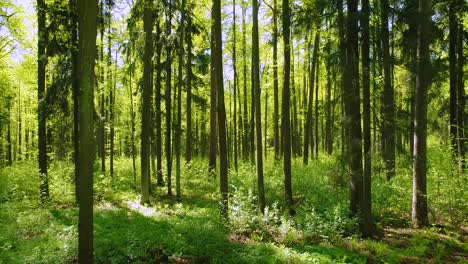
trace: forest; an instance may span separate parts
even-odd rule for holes
[[[0,263],[468,263],[468,110],[464,74],[467,70],[468,4],[462,0],[71,0],[0,0]]]

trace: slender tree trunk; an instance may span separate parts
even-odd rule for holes
[[[172,127],[171,122],[171,107],[172,109],[171,100],[171,81],[172,77],[171,66],[172,62],[171,51],[171,43],[166,43],[166,64],[165,62],[166,69],[166,92],[165,96],[166,102],[166,146],[165,144],[166,155],[167,171],[168,177],[167,181],[168,195],[172,197],[172,180],[171,178],[172,168],[171,139],[171,131]],[[171,0],[169,0],[167,4],[168,4],[166,18],[166,37],[171,36],[171,27],[172,9],[172,5]]]
[[[46,75],[47,56],[46,53],[47,38],[46,23],[46,4],[44,0],[37,0],[38,30],[38,104],[38,156],[40,180],[40,195],[43,202],[49,198],[49,191],[47,169],[46,121],[45,104],[45,99]],[[10,163],[11,165],[11,138],[10,141],[9,148]],[[8,131],[10,139],[11,136],[10,125]]]
[[[224,100],[223,75],[222,45],[221,13],[221,0],[213,0],[212,18],[213,24],[212,28],[214,40],[213,43],[214,49],[212,52],[214,59],[214,69],[217,92],[217,112],[218,120],[220,160],[220,181],[221,203],[221,211],[223,216],[227,221],[228,205],[228,168],[226,136],[226,114]]]
[[[232,41],[233,49],[232,55],[233,57],[233,68],[234,78],[233,82],[234,82],[233,86],[234,108],[233,118],[234,124],[234,163],[235,169],[237,172],[238,168],[238,154],[239,150],[238,143],[238,131],[237,127],[238,127],[237,113],[238,85],[238,80],[236,62],[237,62],[236,57],[236,6],[236,2],[237,1],[233,0],[233,23],[232,27],[233,33],[233,43]]]
[[[358,51],[358,23],[357,0],[347,0],[348,9],[347,24],[346,56],[344,78],[344,95],[345,119],[347,135],[350,182],[351,191],[350,204],[351,211],[354,215],[358,215],[359,211],[362,210],[361,201],[363,185],[362,150],[361,139],[362,141],[361,130],[360,99],[358,63],[359,62]],[[360,219],[360,226],[362,231],[362,219]]]
[[[389,40],[388,19],[389,5],[388,0],[381,0],[381,23],[382,45],[383,72],[384,86],[384,90],[382,96],[382,115],[383,113],[382,122],[382,154],[386,167],[387,181],[393,178],[395,174],[395,110],[394,93],[391,81],[391,72],[389,48]]]
[[[314,62],[316,70],[315,79],[316,77],[315,84],[315,129],[314,138],[315,156],[316,160],[318,158],[319,146],[320,143],[319,138],[319,75],[320,63],[318,53],[317,51],[317,55],[315,58]],[[318,50],[319,47],[314,47],[314,51],[316,49]],[[318,31],[319,37],[320,35],[319,31]]]
[[[328,35],[326,46],[327,57],[326,61],[327,81],[326,97],[325,108],[326,121],[325,126],[325,149],[328,156],[332,155],[333,151],[332,124],[333,126],[331,110],[331,106],[332,80],[331,82],[332,76],[331,70],[332,65],[331,48],[331,43],[330,38]],[[331,30],[329,21],[327,23],[327,30]]]
[[[209,168],[210,172],[215,176],[216,167],[217,145],[217,127],[216,123],[217,113],[216,114],[217,108],[217,102],[216,104],[217,96],[216,77],[214,62],[215,58],[213,52],[210,57],[210,118],[210,137],[209,144]],[[212,52],[215,49],[215,35],[214,24],[212,24],[211,33],[211,38],[210,43]]]
[[[274,99],[274,112],[273,116],[274,136],[274,148],[275,160],[279,160],[280,156],[280,146],[279,123],[279,95],[278,72],[278,49],[277,45],[278,41],[278,19],[277,0],[274,0],[273,3],[273,37],[272,41],[273,47],[273,77]]]
[[[93,176],[94,150],[94,125],[93,112],[94,106],[93,101],[94,91],[94,71],[96,52],[97,18],[98,2],[95,0],[78,0],[78,50],[77,75],[81,77],[77,80],[80,91],[79,100],[79,125],[80,149],[79,153],[80,167],[80,177],[78,182],[79,186],[79,211],[78,230],[79,234],[78,263],[93,263]]]
[[[157,182],[158,186],[164,186],[164,183],[162,171],[162,137],[161,114],[161,83],[162,79],[161,75],[162,69],[161,65],[162,47],[161,28],[159,20],[159,16],[156,20],[156,36],[157,40],[156,49],[156,60],[157,68],[156,73],[155,96],[156,103],[155,101],[156,112],[155,116],[156,130],[156,156],[157,162],[156,166],[157,172]]]
[[[131,132],[131,149],[132,163],[134,182],[134,188],[136,189],[136,156],[135,135],[135,115],[134,106],[133,93],[132,82],[133,70],[134,70],[133,66],[130,66],[129,73],[129,80],[128,84],[130,101],[130,110]],[[132,52],[129,50],[127,57],[127,61],[129,61],[129,54]]]
[[[109,170],[112,178],[114,174],[114,138],[115,134],[114,123],[114,96],[115,96],[112,72],[112,54],[111,47],[112,43],[111,34],[111,10],[107,11],[108,19],[108,50],[107,75],[108,82],[109,96],[109,114],[110,140]],[[114,71],[114,76],[116,73]],[[110,9],[109,4],[108,7]]]
[[[312,109],[313,103],[315,74],[316,60],[317,55],[320,36],[319,26],[317,26],[316,34],[315,36],[311,67],[309,81],[309,89],[307,109],[307,113],[305,126],[304,131],[304,143],[303,162],[306,166],[308,164],[309,154],[309,142],[314,138],[312,131],[313,124],[312,123],[313,119],[312,114]]]
[[[453,157],[456,162],[459,157],[458,148],[458,120],[457,116],[458,112],[458,93],[457,82],[458,84],[457,75],[458,71],[457,62],[457,48],[458,40],[457,42],[458,32],[458,23],[455,10],[456,3],[452,2],[449,6],[449,55],[450,77],[450,132],[450,138],[453,155]]]
[[[176,168],[176,196],[179,197],[181,196],[180,180],[180,172],[181,168],[180,155],[181,155],[180,151],[181,135],[182,131],[181,127],[182,119],[182,97],[183,75],[183,71],[184,49],[184,39],[185,31],[184,27],[185,19],[185,9],[186,1],[182,0],[181,13],[181,18],[179,23],[180,29],[179,54],[178,77],[177,107],[177,118],[175,132],[175,136]]]
[[[6,152],[7,158],[7,165],[10,166],[11,166],[13,162],[12,155],[12,149],[11,130],[11,102],[7,102],[8,115],[7,126],[7,154]]]
[[[189,11],[187,18],[187,32],[185,36],[187,43],[187,73],[186,93],[187,91],[186,100],[186,150],[185,155],[186,163],[190,162],[192,158],[192,103],[191,105],[192,97],[192,33],[191,35],[192,29],[192,13]]]
[[[249,144],[249,129],[247,105],[247,96],[248,98],[247,89],[247,57],[246,52],[247,48],[246,39],[246,19],[245,21],[246,13],[246,7],[242,4],[242,36],[243,34],[242,43],[242,48],[243,70],[243,82],[244,104],[243,119],[244,135],[244,149],[243,154],[244,158],[247,158],[250,149]]]
[[[466,150],[465,148],[466,142],[466,138],[465,125],[468,120],[465,111],[465,100],[464,69],[464,57],[463,50],[464,44],[463,40],[464,32],[463,25],[461,22],[458,27],[458,31],[459,33],[457,46],[458,56],[458,63],[457,84],[458,112],[457,116],[458,128],[458,134],[457,136],[458,142],[459,164],[458,162],[460,175],[465,168],[465,154]]]
[[[150,133],[150,129],[151,97],[151,75],[153,51],[153,41],[152,32],[154,19],[153,12],[153,0],[146,0],[143,17],[145,36],[145,47],[143,61],[143,80],[142,103],[141,137],[141,192],[142,194],[140,203],[143,204],[149,203],[149,187],[150,181],[149,177],[150,167],[149,161]]]
[[[259,46],[258,21],[258,4],[257,0],[252,0],[253,12],[252,44],[252,103],[255,107],[253,111],[255,114],[256,142],[256,165],[257,181],[259,208],[262,213],[264,212],[265,204],[264,184],[263,165],[262,142],[261,112],[261,106],[260,71]]]
[[[431,67],[429,46],[431,37],[430,33],[432,9],[431,0],[419,0],[418,12],[420,16],[417,33],[417,62],[416,77],[415,100],[414,139],[413,166],[413,188],[412,211],[412,222],[414,227],[423,227],[429,224],[428,218],[427,197],[427,182],[426,178],[427,166],[427,103],[428,92],[431,84]]]
[[[361,18],[362,30],[362,47],[361,51],[362,57],[362,69],[363,103],[363,115],[364,159],[363,184],[362,191],[362,214],[363,220],[362,227],[362,234],[365,238],[371,236],[372,231],[371,214],[371,135],[370,122],[371,118],[370,111],[370,71],[369,38],[370,34],[369,27],[369,18],[370,14],[369,7],[369,0],[362,0],[362,14]]]
[[[291,145],[290,122],[290,92],[289,90],[290,74],[290,4],[288,0],[283,0],[282,3],[283,40],[284,44],[284,72],[282,98],[282,135],[284,159],[283,169],[284,171],[284,184],[286,205],[288,208],[291,215],[295,214],[295,211],[293,207],[292,182],[291,171]]]

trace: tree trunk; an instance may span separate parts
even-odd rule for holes
[[[280,156],[280,145],[279,124],[279,95],[278,72],[278,49],[277,45],[278,41],[278,27],[277,23],[278,18],[277,17],[278,13],[277,6],[277,0],[274,0],[273,3],[273,37],[272,41],[273,47],[273,76],[274,98],[274,112],[273,116],[274,136],[274,148],[275,160],[279,160]]]
[[[221,212],[224,218],[227,220],[228,208],[228,172],[226,134],[226,114],[224,100],[223,75],[222,39],[221,18],[221,0],[214,0],[213,3],[212,17],[213,25],[212,27],[214,40],[213,43],[214,50],[212,51],[213,56],[215,79],[217,91],[217,115],[218,119],[220,163],[220,181],[221,203]]]
[[[284,44],[284,72],[282,98],[282,135],[284,159],[283,169],[284,171],[284,185],[286,206],[287,206],[291,215],[295,215],[295,211],[293,207],[292,182],[291,171],[291,145],[290,122],[290,90],[289,92],[290,73],[290,4],[288,0],[283,0],[282,3],[283,40]]]
[[[149,159],[150,129],[151,97],[151,74],[152,68],[153,46],[153,42],[152,31],[154,19],[152,7],[153,7],[153,0],[146,0],[143,17],[145,37],[145,47],[143,61],[143,80],[142,103],[141,137],[141,194],[142,194],[140,203],[143,204],[149,203],[149,186],[150,182],[149,177],[150,168]]]
[[[394,93],[391,81],[391,73],[389,47],[389,40],[388,19],[389,5],[388,0],[381,0],[381,23],[382,45],[383,76],[384,84],[384,88],[382,96],[382,154],[386,167],[387,180],[392,179],[395,175],[395,110]]]
[[[309,81],[309,90],[307,108],[307,113],[304,131],[303,161],[304,165],[308,165],[309,153],[309,142],[312,143],[311,139],[313,139],[312,132],[313,123],[312,125],[313,118],[312,115],[312,108],[313,104],[315,73],[316,61],[320,36],[319,25],[317,25],[316,35],[315,36],[311,67]]]
[[[238,128],[237,111],[237,107],[238,91],[237,93],[238,85],[238,80],[236,62],[236,8],[236,4],[235,0],[233,0],[233,23],[232,27],[233,33],[233,43],[232,41],[233,49],[232,55],[233,63],[233,68],[234,78],[233,82],[234,82],[233,86],[234,108],[233,118],[234,128],[234,163],[235,169],[237,172],[238,168],[238,154],[239,150],[238,143],[238,131],[237,126]]]
[[[464,73],[463,69],[464,65],[464,58],[463,49],[464,45],[463,38],[464,31],[462,22],[458,27],[459,36],[457,45],[458,57],[457,89],[458,109],[457,119],[458,125],[458,133],[457,137],[458,141],[459,164],[459,173],[461,174],[465,168],[465,151],[466,138],[465,125],[468,120],[465,113],[465,97]]]
[[[161,28],[159,20],[159,16],[156,21],[156,36],[157,40],[156,51],[157,68],[156,73],[155,96],[156,103],[155,101],[156,112],[155,116],[156,132],[156,156],[157,162],[156,166],[157,172],[157,186],[164,186],[164,183],[162,171],[162,138],[161,115],[161,83],[162,79],[161,74],[162,70],[161,63],[162,49]]]
[[[350,208],[352,213],[357,216],[361,209],[361,201],[363,185],[362,150],[361,139],[362,141],[361,130],[360,99],[358,62],[359,64],[358,50],[358,23],[357,0],[347,0],[348,7],[347,26],[346,37],[347,35],[346,46],[346,56],[344,78],[344,95],[345,119],[348,149],[349,161],[350,187],[351,187]],[[362,219],[360,219],[360,226],[362,230]]]
[[[171,142],[171,128],[172,130],[171,121],[171,107],[172,109],[171,100],[171,66],[172,62],[171,53],[171,47],[172,43],[166,43],[166,60],[165,64],[166,68],[166,89],[165,93],[166,105],[166,143],[165,147],[166,153],[167,173],[168,175],[167,179],[167,183],[168,195],[172,197],[172,181],[171,177],[172,167]],[[171,1],[169,0],[168,3],[165,26],[166,26],[166,37],[169,37],[171,34],[171,26],[172,10]]]
[[[216,167],[217,145],[217,129],[216,122],[217,114],[216,115],[217,102],[216,104],[217,97],[216,76],[214,62],[215,58],[213,52],[210,57],[210,124],[209,157],[209,171],[215,176]],[[215,49],[215,35],[214,24],[212,24],[211,33],[211,38],[210,42],[211,50],[214,51]]]
[[[93,263],[93,174],[94,152],[94,125],[93,112],[94,106],[93,101],[94,91],[94,71],[96,51],[97,17],[98,4],[96,0],[79,0],[78,3],[78,62],[77,75],[81,77],[77,80],[80,91],[79,100],[79,134],[80,138],[79,165],[80,177],[78,182],[79,186],[79,220],[78,224],[79,242],[78,263]]]
[[[249,129],[247,105],[247,96],[248,98],[247,89],[247,57],[246,52],[247,48],[246,39],[246,19],[245,21],[246,13],[246,7],[242,4],[242,36],[243,34],[242,43],[242,48],[243,70],[243,88],[244,98],[243,125],[244,135],[243,154],[244,158],[247,158],[250,149],[249,144]]]
[[[44,0],[37,0],[38,30],[38,97],[38,156],[40,180],[40,195],[43,202],[49,198],[49,191],[47,169],[47,156],[46,133],[46,114],[45,109],[46,107],[44,97],[45,99],[45,84],[47,59],[46,48],[47,42],[46,19],[46,4]],[[10,147],[9,154],[11,164],[11,138],[10,141]],[[10,128],[9,126],[9,137],[11,137]]]
[[[186,163],[190,162],[192,158],[192,103],[191,105],[192,97],[192,33],[191,35],[192,29],[192,13],[189,11],[187,18],[187,32],[185,36],[187,43],[187,73],[186,93],[187,91],[186,100],[186,150],[185,155]]]
[[[420,16],[417,33],[417,63],[416,76],[415,99],[414,133],[413,172],[413,188],[412,211],[412,223],[414,227],[421,227],[429,225],[428,219],[426,175],[427,169],[427,101],[428,93],[431,83],[431,67],[429,46],[431,37],[430,34],[432,9],[431,0],[419,0],[418,12]]]
[[[261,103],[260,74],[259,44],[258,21],[258,4],[257,0],[252,0],[253,10],[253,17],[252,40],[252,78],[252,103],[255,107],[254,111],[255,115],[256,143],[256,165],[257,181],[258,195],[259,209],[263,214],[265,207],[264,180],[263,169],[262,139],[261,114]]]
[[[369,26],[369,18],[370,14],[369,7],[369,0],[362,0],[362,15],[361,19],[362,29],[362,47],[361,51],[362,55],[362,69],[363,103],[363,120],[364,154],[364,162],[362,198],[362,214],[363,220],[362,227],[362,234],[364,237],[368,237],[372,235],[371,209],[371,135],[370,122],[371,118],[370,111],[371,111],[370,104],[370,76],[369,39],[370,35]]]
[[[176,169],[176,197],[181,197],[180,180],[180,172],[181,168],[180,155],[181,155],[180,151],[181,135],[182,131],[181,127],[182,119],[181,121],[182,113],[182,97],[183,75],[183,71],[184,49],[184,37],[185,9],[186,1],[182,0],[181,12],[181,16],[179,24],[180,28],[179,52],[178,77],[177,105],[177,118],[175,132],[175,139]]]

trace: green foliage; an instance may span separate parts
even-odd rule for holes
[[[219,216],[218,203],[218,180],[209,175],[206,159],[196,158],[182,169],[182,198],[176,201],[165,196],[166,188],[153,186],[153,194],[149,206],[140,206],[138,194],[134,190],[131,160],[121,158],[115,159],[115,173],[112,179],[109,174],[101,175],[98,162],[95,167],[95,257],[97,263],[152,263],[159,261],[198,263],[356,263],[376,262],[393,263],[407,262],[416,263],[428,260],[435,262],[455,262],[468,251],[467,244],[461,242],[461,234],[455,224],[460,223],[465,204],[460,203],[467,197],[453,198],[459,194],[458,181],[446,177],[452,175],[452,166],[435,161],[447,155],[448,148],[439,147],[430,149],[429,159],[434,161],[429,174],[429,200],[435,217],[434,221],[450,219],[454,226],[436,226],[419,232],[405,227],[409,221],[411,185],[410,171],[400,159],[398,176],[389,182],[385,181],[383,173],[378,173],[379,164],[376,157],[373,191],[374,215],[379,228],[384,228],[385,235],[382,239],[366,240],[358,238],[356,220],[349,217],[347,189],[336,185],[341,173],[340,158],[320,156],[318,160],[304,168],[299,160],[293,162],[296,215],[291,218],[283,208],[282,177],[281,165],[268,156],[265,166],[267,205],[264,215],[258,210],[255,192],[255,174],[251,163],[241,162],[237,173],[231,169],[229,224],[224,223]],[[51,199],[47,205],[41,205],[38,197],[39,183],[35,162],[22,162],[0,170],[0,263],[59,263],[76,261],[77,251],[77,209],[74,204],[73,167],[71,163],[54,161],[49,168]],[[437,195],[437,187],[443,193],[454,192],[451,198]],[[455,207],[461,214],[452,214]]]

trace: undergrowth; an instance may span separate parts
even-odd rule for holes
[[[441,146],[429,148],[428,197],[432,227],[421,230],[410,229],[411,191],[411,164],[403,154],[397,161],[397,176],[387,183],[379,157],[373,157],[373,209],[376,225],[385,236],[375,239],[360,239],[356,219],[350,217],[348,206],[349,193],[342,163],[338,156],[321,156],[306,167],[302,165],[301,159],[293,159],[293,186],[296,216],[291,217],[285,212],[281,163],[268,156],[265,163],[265,188],[267,207],[262,215],[257,205],[255,166],[249,162],[240,162],[238,170],[230,168],[229,223],[222,221],[218,209],[218,178],[209,175],[206,160],[197,158],[182,168],[182,197],[178,199],[166,196],[167,188],[152,185],[150,205],[139,205],[139,171],[135,183],[131,162],[128,158],[115,159],[115,175],[101,174],[99,164],[95,163],[95,178],[94,252],[97,263],[348,263],[381,262],[385,263],[466,262],[468,251],[465,232],[459,227],[466,226],[468,200],[465,191],[466,175],[459,175],[446,160],[448,148]],[[0,263],[74,263],[77,255],[77,222],[78,210],[74,201],[74,183],[73,164],[56,161],[49,168],[50,200],[42,205],[39,199],[39,179],[35,162],[24,161],[0,170]]]

